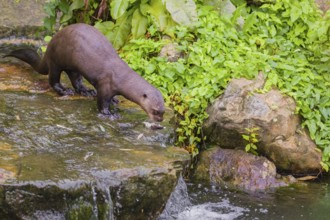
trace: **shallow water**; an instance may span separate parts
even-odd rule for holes
[[[273,192],[254,194],[250,194],[239,192],[235,192],[216,187],[212,187],[194,183],[188,183],[188,190],[189,198],[192,204],[183,211],[178,214],[177,220],[198,220],[196,219],[211,220],[242,219],[250,220],[259,219],[275,220],[280,219],[296,220],[295,219],[307,219],[321,220],[329,219],[330,213],[330,177],[325,177],[320,181],[305,182],[291,187],[281,188]]]

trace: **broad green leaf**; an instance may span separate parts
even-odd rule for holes
[[[250,141],[250,136],[246,135],[242,135],[243,139],[247,141]]]
[[[254,15],[256,14],[253,14],[249,15],[247,19],[246,19],[244,24],[243,29],[245,32],[250,31],[251,28],[256,24],[257,20],[256,16]]]
[[[302,10],[297,7],[295,7],[293,6],[290,13],[290,18],[292,23],[293,23],[301,16],[302,12]]]
[[[131,29],[131,25],[132,17],[131,13],[126,13],[118,19],[117,20],[114,28],[112,32],[107,33],[106,37],[111,41],[115,49],[118,49],[122,47],[126,41],[130,33]]]
[[[143,16],[140,12],[139,8],[138,8],[134,11],[132,19],[132,31],[133,38],[137,38],[142,36],[146,33],[147,29],[148,21],[147,17]]]
[[[129,5],[130,0],[112,0],[110,4],[111,17],[114,19],[117,19],[123,15],[126,11]]]
[[[140,13],[145,16],[149,15],[148,14],[149,9],[150,11],[150,5],[148,4],[148,0],[142,0],[140,6]]]
[[[55,25],[56,21],[56,18],[54,17],[45,17],[43,23],[44,21],[44,26],[45,26],[47,30],[52,30],[54,25]]]
[[[160,31],[164,31],[166,28],[168,24],[169,16],[166,11],[166,9],[162,2],[162,0],[151,0],[150,5],[151,6],[147,8],[148,12],[151,16],[151,17],[154,22],[158,27]]]
[[[70,6],[68,12],[61,17],[60,22],[60,23],[64,23],[68,21],[72,18],[73,14],[73,11],[84,7],[84,0],[74,0],[72,4]]]
[[[113,31],[115,24],[111,21],[107,21],[105,22],[98,22],[93,26],[96,28],[102,33],[105,35],[109,34],[108,33]]]
[[[271,25],[270,28],[270,33],[273,38],[276,34],[276,29],[274,25]]]
[[[166,0],[166,7],[167,9],[170,13],[174,21],[181,25],[192,26],[197,22],[197,14],[196,5],[194,1],[192,0]]]
[[[63,0],[61,0],[59,4],[59,8],[64,14],[68,13],[70,6],[67,1]]]
[[[81,8],[85,5],[85,1],[84,3],[85,0],[74,0],[72,4],[70,5],[70,9],[71,11]]]

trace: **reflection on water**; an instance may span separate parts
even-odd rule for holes
[[[239,192],[234,192],[216,187],[207,187],[199,184],[189,183],[188,186],[189,197],[192,204],[179,214],[177,219],[182,220],[192,220],[196,219],[211,220],[234,219],[265,219],[269,220],[286,219],[290,220],[299,219],[310,219],[321,220],[329,219],[330,213],[330,177],[325,177],[319,182],[309,182],[300,184],[293,187],[286,187],[270,193],[250,194]]]

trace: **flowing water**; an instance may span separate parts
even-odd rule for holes
[[[172,195],[163,214],[158,220],[202,220],[255,220],[259,219],[272,220],[282,219],[293,220],[297,219],[304,220],[325,220],[330,218],[330,177],[328,176],[316,181],[299,183],[294,186],[281,188],[272,192],[252,194],[247,193],[230,191],[226,189],[208,185],[188,182],[187,186],[183,180],[179,181],[179,185],[176,190]]]

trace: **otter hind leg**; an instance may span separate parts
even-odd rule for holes
[[[72,85],[77,93],[82,95],[85,96],[96,96],[96,91],[94,89],[90,89],[83,85],[83,80],[82,75],[76,72],[66,71],[68,75]]]
[[[72,89],[66,88],[60,83],[61,70],[60,70],[54,65],[50,67],[49,72],[49,83],[51,86],[60,96],[73,95],[74,93]]]

